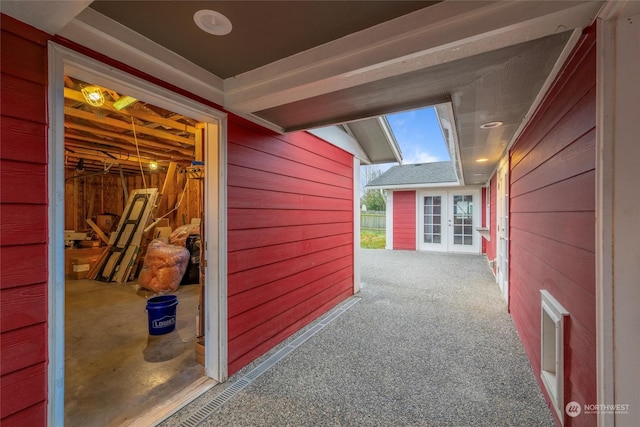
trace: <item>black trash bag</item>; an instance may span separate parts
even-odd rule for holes
[[[185,245],[186,249],[189,251],[190,255],[185,273],[180,284],[182,285],[195,284],[199,284],[200,280],[200,251],[201,239],[199,234],[191,234],[186,238]]]

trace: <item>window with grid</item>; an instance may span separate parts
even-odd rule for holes
[[[442,240],[442,196],[426,196],[424,199],[424,206],[423,210],[424,220],[424,226],[423,235],[424,243],[434,243],[439,244]]]
[[[473,195],[454,195],[453,204],[453,243],[457,245],[473,245]]]

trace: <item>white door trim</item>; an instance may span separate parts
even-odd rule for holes
[[[215,212],[215,221],[205,221],[208,248],[205,252],[204,261],[209,266],[208,271],[216,270],[218,274],[205,274],[206,322],[205,329],[208,333],[205,338],[205,347],[216,351],[205,351],[205,374],[216,381],[224,381],[227,377],[227,317],[226,296],[227,292],[226,259],[226,114],[188,98],[92,59],[50,41],[48,51],[48,119],[49,123],[48,142],[49,155],[48,172],[48,241],[49,260],[48,265],[48,402],[47,413],[48,425],[64,425],[64,342],[65,337],[64,274],[64,112],[63,77],[66,73],[105,86],[121,89],[135,97],[191,117],[209,124],[212,137],[217,135],[217,150],[208,150],[207,164],[216,165],[218,173],[206,173],[205,187],[213,196],[208,198],[207,213]],[[207,142],[207,146],[214,145],[211,138]],[[217,129],[211,129],[211,123],[216,123]]]
[[[465,187],[457,189],[443,188],[438,188],[416,191],[416,250],[458,253],[480,254],[482,249],[481,241],[482,237],[476,229],[480,227],[482,203],[480,189],[476,187]],[[453,195],[472,195],[474,208],[473,211],[473,245],[469,246],[454,245],[453,240],[452,207]],[[427,196],[442,196],[442,243],[438,245],[432,244],[425,244],[422,237],[424,224],[423,205],[423,199]]]
[[[360,159],[354,155],[353,160],[353,210],[353,234],[354,232],[353,241],[353,290],[354,294],[360,292],[361,288],[361,272],[360,239],[360,229],[361,231],[360,217]]]
[[[640,251],[639,194],[640,171],[637,167],[640,154],[636,139],[640,129],[637,118],[640,113],[640,92],[637,71],[640,66],[637,41],[640,34],[640,4],[632,1],[607,2],[600,14],[597,22],[596,143],[596,371],[598,404],[614,404],[629,405],[627,413],[622,414],[600,411],[598,417],[598,426],[631,426],[640,418],[637,389],[640,378],[637,362],[640,352],[637,336],[637,330],[640,319],[636,304],[640,297],[637,281],[640,270],[637,257]]]
[[[508,305],[509,297],[509,198],[509,161],[507,156],[500,163],[497,171],[496,178],[497,195],[496,202],[496,274],[496,279],[504,299]]]
[[[461,245],[456,245],[454,242],[454,237],[455,223],[448,227],[448,252],[465,253],[481,253],[481,243],[482,237],[476,229],[481,227],[481,217],[482,203],[480,190],[476,188],[465,188],[467,189],[452,190],[448,190],[447,207],[448,216],[447,221],[452,220],[454,214],[453,209],[453,197],[457,195],[472,195],[473,214],[472,223],[472,229],[473,243],[471,246]]]
[[[417,208],[417,218],[416,222],[417,226],[416,234],[417,242],[417,249],[423,251],[448,252],[449,231],[448,222],[449,216],[448,212],[449,202],[449,196],[447,190],[436,190],[432,191],[417,191],[417,200],[416,204]],[[430,196],[441,197],[441,242],[436,244],[434,243],[425,243],[423,235],[424,233],[424,198]]]
[[[394,205],[394,190],[388,190],[386,200],[386,221],[385,225],[386,231],[386,236],[385,249],[390,250],[394,250],[393,238],[394,240],[394,229],[393,231],[394,223],[394,217],[393,213]]]

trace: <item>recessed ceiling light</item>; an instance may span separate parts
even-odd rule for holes
[[[480,124],[480,128],[485,129],[491,129],[499,127],[503,125],[503,122],[499,121],[491,121],[493,122],[488,122],[481,125]]]
[[[232,29],[232,25],[229,19],[222,14],[216,11],[203,9],[198,11],[194,14],[194,21],[200,29],[210,34],[222,36],[230,33]]]
[[[480,158],[475,160],[479,163],[486,162],[489,160],[487,158]]]

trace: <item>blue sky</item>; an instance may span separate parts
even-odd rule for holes
[[[388,121],[393,131],[401,150],[404,164],[422,163],[440,161],[448,161],[450,158],[436,115],[434,108],[431,107],[388,115],[387,116]]]

